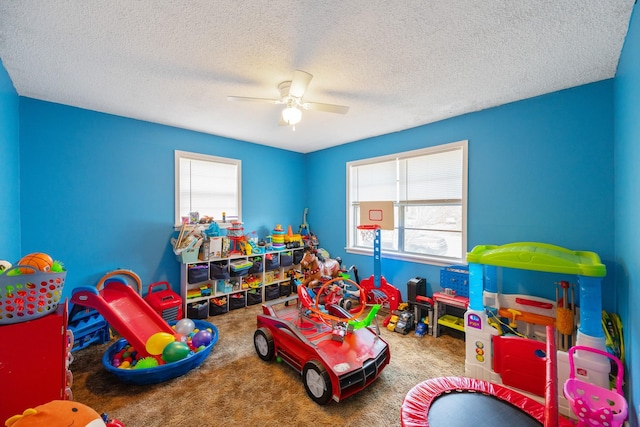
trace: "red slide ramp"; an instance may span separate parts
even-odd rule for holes
[[[151,336],[159,332],[164,332],[175,336],[175,332],[159,314],[150,307],[138,293],[121,279],[110,279],[105,282],[104,286],[101,290],[91,287],[79,287],[74,290],[70,301],[78,305],[92,308],[99,312],[116,331],[143,356],[149,355],[146,349],[146,343]]]

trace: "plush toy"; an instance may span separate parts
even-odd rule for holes
[[[64,400],[54,400],[45,404],[32,408],[26,409],[22,414],[11,417],[5,423],[5,427],[65,427],[73,425],[75,427],[107,427],[101,415],[91,408],[83,404],[74,401]]]

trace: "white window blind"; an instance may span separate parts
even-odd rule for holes
[[[466,251],[467,158],[467,141],[453,143],[347,163],[348,193],[347,232],[347,249],[356,252],[368,251],[372,243],[361,237],[358,228],[360,202],[394,201],[394,230],[381,230],[382,249],[389,255],[404,259],[411,259],[445,265],[455,262],[463,262]]]
[[[180,217],[189,216],[190,212],[198,212],[200,216],[210,216],[217,220],[221,220],[223,211],[230,218],[241,218],[240,196],[241,192],[241,164],[239,160],[223,158],[192,153],[176,151],[176,200],[176,224],[180,223]]]

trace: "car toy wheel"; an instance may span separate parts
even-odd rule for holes
[[[318,404],[321,405],[328,403],[332,396],[332,387],[329,375],[325,367],[320,362],[313,360],[305,364],[303,371],[303,380],[305,388],[309,396],[313,400]]]
[[[270,361],[274,359],[275,353],[274,339],[271,333],[268,329],[264,328],[260,328],[255,331],[254,336],[254,346],[257,353],[260,358],[265,361]]]
[[[353,305],[351,300],[349,299],[342,299],[339,304],[341,307],[348,311],[350,311]]]

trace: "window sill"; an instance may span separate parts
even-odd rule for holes
[[[436,266],[465,265],[467,264],[466,259],[450,258],[431,256],[422,256],[415,254],[411,254],[392,252],[387,252],[383,251],[382,258],[432,265]],[[369,249],[359,248],[351,247],[353,248],[345,248],[346,253],[362,255],[373,257],[373,250]]]
[[[232,223],[230,222],[223,222],[215,220],[214,220],[218,225],[220,229],[226,229],[231,228]],[[188,223],[190,224],[186,224],[186,229],[188,230],[196,226],[203,225],[205,228],[209,226],[209,223],[199,224],[201,223]],[[174,225],[174,229],[177,231],[181,230],[182,225],[178,224],[179,225]]]

